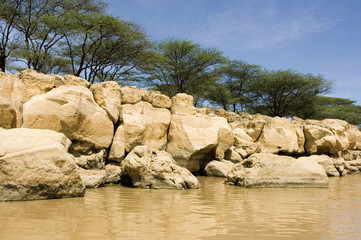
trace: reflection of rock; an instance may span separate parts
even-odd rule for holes
[[[214,161],[209,162],[206,166],[204,170],[207,176],[222,177],[226,177],[228,172],[231,170],[234,165],[232,162],[224,160],[220,161],[218,161],[214,160]]]
[[[121,166],[123,174],[122,179],[122,184],[129,185],[141,188],[154,188],[158,189],[163,188],[186,189],[187,188],[199,188],[200,185],[196,177],[193,176],[188,170],[177,165],[169,153],[152,149],[147,146],[138,146],[133,149],[133,151],[122,161]]]
[[[113,124],[104,110],[95,103],[92,92],[86,88],[78,86],[61,86],[41,95],[35,96],[29,101],[24,104],[23,119],[24,120],[23,127],[43,129],[49,129],[64,133],[72,141],[88,148],[100,149],[104,149],[110,146],[113,136]]]
[[[32,129],[18,128],[20,129],[12,129],[0,132],[0,200],[29,200],[83,196],[85,192],[85,187],[79,175],[74,159],[67,151],[71,143],[63,134],[48,130]]]
[[[281,156],[265,153],[258,154],[255,154],[235,165],[230,172],[228,172],[226,183],[244,187],[328,187],[328,179],[325,171],[322,166],[312,159],[306,159],[300,160],[285,156]]]

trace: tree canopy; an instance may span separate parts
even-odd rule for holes
[[[218,78],[216,67],[223,62],[224,59],[221,52],[213,48],[203,48],[198,44],[185,40],[181,40],[170,38],[157,44],[153,58],[148,62],[147,66],[143,69],[145,74],[148,74],[146,79],[150,86],[170,96],[183,92],[194,96],[196,101],[205,97],[206,91]]]

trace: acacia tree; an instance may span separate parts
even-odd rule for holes
[[[193,95],[196,103],[201,99],[206,97],[206,92],[209,87],[215,83],[219,76],[216,67],[224,61],[224,59],[221,52],[213,48],[203,48],[198,44],[185,40],[181,40],[170,38],[158,43],[153,57],[143,69],[143,73],[147,74],[147,80],[149,85],[154,88],[161,91],[169,96],[173,96],[178,93],[187,93]]]
[[[298,116],[307,109],[313,106],[317,95],[326,93],[330,91],[332,87],[332,83],[326,80],[321,76],[315,76],[311,74],[303,74],[290,70],[283,71],[280,70],[276,71],[264,71],[261,76],[253,79],[250,89],[251,94],[255,101],[248,108],[254,112],[260,112],[269,115],[274,116],[289,117],[294,115]]]
[[[256,65],[252,65],[240,60],[236,60],[232,61],[228,61],[220,66],[219,71],[221,78],[218,82],[213,88],[210,92],[209,97],[211,101],[222,106],[223,108],[227,110],[231,108],[234,112],[238,112],[243,111],[246,104],[250,103],[249,91],[250,85],[253,79],[259,76],[262,71],[260,66]]]
[[[71,64],[71,70],[72,74],[86,78],[90,82],[111,80],[119,80],[125,76],[130,76],[139,65],[143,62],[150,50],[151,44],[147,37],[139,26],[130,22],[124,21],[108,15],[100,14],[80,14],[72,11],[69,18],[73,28],[71,34],[66,35],[63,42],[63,53],[64,57],[68,58]]]
[[[6,68],[7,59],[18,44],[18,39],[15,32],[15,27],[16,21],[20,15],[20,10],[23,0],[2,0],[0,7],[0,69],[5,72]]]

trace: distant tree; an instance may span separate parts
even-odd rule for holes
[[[309,117],[316,119],[320,119],[320,120],[328,118],[339,119],[344,120],[351,124],[357,125],[361,125],[361,106],[355,105],[356,101],[348,99],[328,97],[323,96],[319,96],[316,98],[315,105],[313,115]]]
[[[16,22],[20,15],[20,10],[22,3],[23,5],[23,0],[3,0],[0,4],[0,69],[5,72],[7,67],[6,65],[9,57],[12,52],[18,44],[18,40],[15,27]]]
[[[221,78],[217,87],[213,90],[209,96],[210,100],[221,105],[225,109],[229,109],[235,112],[243,111],[246,104],[250,103],[249,91],[250,85],[253,79],[257,77],[261,74],[261,67],[257,65],[252,65],[238,60],[233,61],[228,61],[220,66],[219,71]]]
[[[213,48],[203,48],[198,44],[185,40],[181,40],[170,38],[157,43],[155,55],[144,69],[143,67],[143,72],[148,76],[147,79],[150,86],[170,96],[174,96],[176,94],[181,92],[193,95],[196,103],[201,99],[206,97],[207,89],[214,84],[219,77],[219,74],[216,69],[217,66],[224,61],[224,59],[221,52]]]
[[[66,34],[63,43],[63,56],[69,59],[71,66],[71,73],[77,76],[82,76],[92,83],[96,81],[119,80],[125,76],[128,76],[144,62],[150,52],[151,44],[146,35],[138,25],[104,14],[85,14],[74,12],[69,12],[69,19],[73,28],[71,34]]]
[[[260,112],[272,116],[279,116],[283,117],[298,116],[302,113],[304,113],[307,108],[313,107],[314,103],[316,100],[317,95],[329,92],[332,87],[332,83],[326,80],[321,76],[315,76],[311,74],[304,74],[291,70],[265,71],[261,76],[253,79],[250,85],[250,90],[251,94],[254,99],[253,103],[249,105],[249,110],[255,112]]]

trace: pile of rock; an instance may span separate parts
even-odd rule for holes
[[[325,186],[325,176],[343,176],[347,174],[361,172],[361,132],[354,126],[340,120],[328,119],[321,121],[297,119],[273,118],[261,115],[237,114],[219,109],[208,108],[196,109],[193,105],[193,97],[182,93],[178,94],[171,99],[157,91],[149,91],[132,87],[121,87],[118,83],[111,81],[92,85],[83,79],[73,76],[45,75],[29,69],[17,74],[0,73],[0,133],[15,138],[18,134],[18,139],[14,143],[22,154],[27,151],[32,152],[22,155],[24,162],[29,161],[26,156],[32,156],[34,148],[42,146],[43,142],[37,140],[38,129],[47,129],[48,134],[61,134],[61,138],[54,138],[49,146],[58,145],[59,139],[64,142],[62,150],[53,151],[53,156],[48,158],[49,164],[53,164],[53,158],[66,159],[74,167],[67,167],[66,176],[73,174],[77,180],[70,180],[79,191],[73,194],[67,190],[57,194],[48,183],[41,183],[35,188],[35,182],[20,187],[19,183],[10,177],[19,177],[15,174],[0,175],[2,186],[0,196],[4,200],[34,199],[43,197],[29,197],[33,191],[36,196],[41,196],[58,197],[76,196],[84,194],[84,187],[98,187],[108,183],[122,183],[135,187],[184,189],[200,187],[199,183],[190,172],[212,176],[227,177],[227,183],[243,186]],[[0,138],[0,164],[10,164],[9,156],[14,153],[10,151],[5,137]],[[33,142],[34,146],[23,149],[23,138]],[[324,174],[316,171],[313,163],[323,167]],[[25,175],[31,176],[30,171],[38,172],[34,166],[30,166]],[[35,136],[32,138],[22,137],[22,131]],[[63,171],[61,166],[55,164],[58,172]],[[302,178],[307,182],[300,182],[296,178]],[[282,182],[274,180],[278,175]],[[21,198],[19,192],[27,192]],[[271,182],[264,181],[268,175]],[[276,171],[277,168],[289,170]],[[71,186],[67,183],[60,186]],[[18,193],[10,194],[11,190]],[[35,189],[42,189],[36,193]],[[21,190],[26,188],[34,190]],[[254,180],[259,176],[259,181]]]

